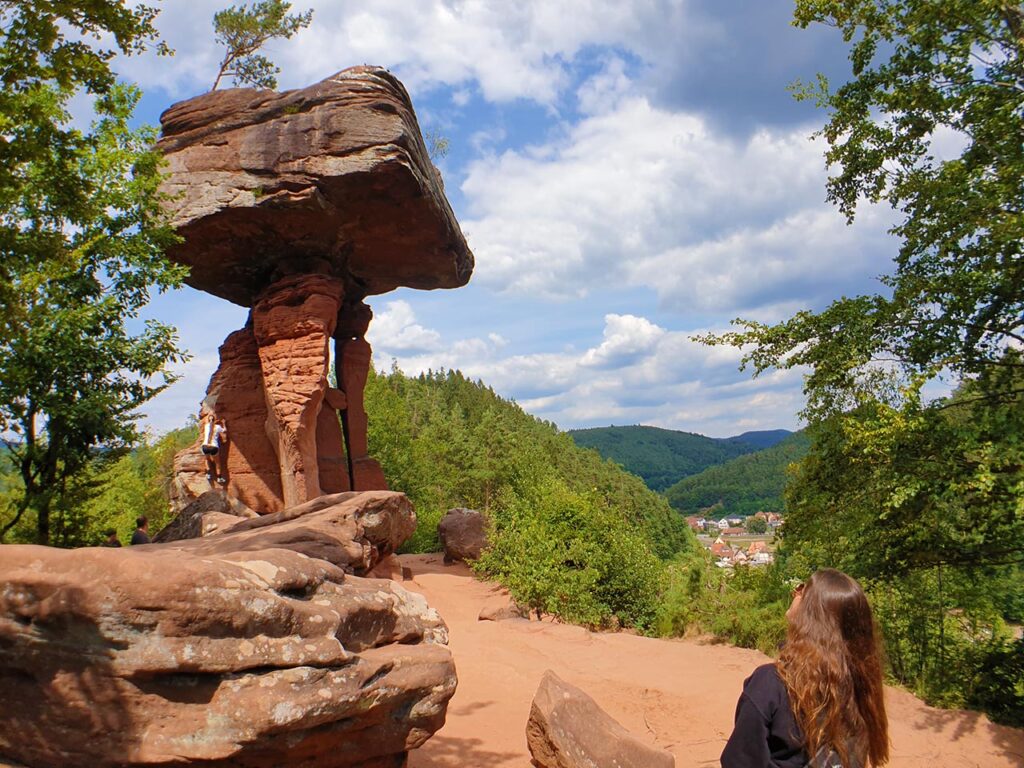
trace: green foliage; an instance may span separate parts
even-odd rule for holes
[[[751,516],[746,520],[744,526],[749,533],[756,534],[766,534],[768,527],[767,521],[762,517],[755,517]]]
[[[596,626],[608,625],[609,621],[644,628],[651,627],[658,601],[661,566],[640,534],[625,525],[623,519],[596,494],[571,491],[562,480],[549,478],[500,502],[492,512],[492,547],[477,563],[478,570],[503,582],[520,603],[541,614],[551,614],[573,622]]]
[[[900,580],[864,581],[885,640],[890,674],[896,681],[908,686],[931,703],[938,706],[983,708],[994,720],[1017,726],[1024,724],[1024,678],[1021,674],[1020,640],[1013,640],[991,599],[990,586],[1000,577],[935,567],[910,573]]]
[[[68,544],[94,544],[102,542],[104,529],[115,528],[122,542],[127,542],[135,528],[135,518],[143,514],[149,519],[151,532],[160,531],[172,518],[168,501],[175,454],[193,443],[197,426],[191,425],[169,432],[152,441],[143,443],[130,452],[98,469],[94,479],[101,491],[74,511],[81,520],[82,535],[79,540]]]
[[[1024,457],[1021,439],[1024,414],[1024,361],[1017,349],[1024,340],[1024,214],[1019,203],[1024,174],[1024,9],[1004,0],[855,0],[796,0],[796,24],[824,23],[837,27],[851,46],[852,79],[833,90],[823,76],[800,91],[826,108],[830,198],[851,221],[861,200],[887,202],[903,217],[892,231],[901,245],[885,294],[840,299],[820,313],[803,312],[773,327],[740,320],[741,330],[705,341],[746,346],[744,361],[756,371],[806,366],[807,417],[814,445],[789,486],[783,555],[805,567],[834,565],[868,582],[888,640],[892,675],[935,702],[983,706],[995,716],[1011,719],[1020,714],[1020,678],[1008,685],[1013,649],[1000,624],[1013,608],[1019,588],[1000,586],[1019,576],[1024,553]],[[954,397],[924,397],[929,382],[951,380],[960,384]],[[933,148],[936,142],[960,148],[943,159]]]
[[[1012,366],[990,370],[963,385],[951,399],[922,409],[910,392],[902,408],[869,402],[853,413],[832,418],[813,427],[813,447],[789,486],[784,550],[818,566],[835,566],[871,583],[887,643],[892,676],[935,703],[984,706],[993,716],[1012,719],[1024,700],[1024,690],[999,703],[992,697],[1012,689],[999,685],[997,674],[1010,642],[1004,620],[1018,619],[1024,584],[1019,566],[1024,554],[1024,404],[1016,392],[1020,374]]]
[[[596,450],[602,456],[618,463],[626,470],[640,476],[652,490],[663,491],[681,478],[698,473],[711,466],[723,463],[733,458],[757,450],[752,445],[735,439],[719,440],[696,434],[644,426],[617,427],[572,430],[568,433],[578,445]]]
[[[139,444],[131,450],[108,451],[95,454],[92,460],[75,474],[66,478],[66,491],[51,507],[51,545],[66,547],[97,545],[105,539],[104,531],[112,527],[116,529],[122,542],[126,542],[134,528],[137,515],[148,516],[151,531],[159,531],[171,519],[168,502],[174,454],[194,441],[195,426],[191,425]],[[14,467],[7,463],[0,471],[0,505],[11,506],[19,493],[20,480]],[[30,509],[8,536],[15,544],[35,541],[36,514]]]
[[[418,530],[404,548],[409,551],[437,551],[437,522],[450,507],[470,507],[486,512],[495,528],[494,551],[481,562],[485,571],[504,582],[527,603],[540,610],[595,625],[615,620],[637,626],[649,626],[657,593],[657,560],[697,546],[690,530],[664,500],[613,463],[579,447],[552,425],[535,419],[481,384],[468,381],[459,371],[433,372],[411,379],[395,369],[388,374],[371,373],[365,391],[371,453],[381,462],[390,486],[409,495],[417,510]]]
[[[137,440],[133,411],[167,385],[166,365],[184,359],[171,328],[152,321],[134,335],[127,326],[148,300],[151,286],[162,289],[180,284],[184,271],[164,260],[163,252],[175,237],[160,206],[161,156],[153,148],[155,131],[128,127],[140,92],[117,83],[107,64],[117,51],[133,54],[154,39],[153,10],[141,6],[131,10],[116,2],[75,3],[39,2],[0,3],[0,18],[4,20],[0,48],[4,77],[0,87],[0,135],[4,136],[0,170],[0,432],[11,436],[5,445],[18,474],[17,488],[0,525],[0,535],[6,535],[28,511],[36,523],[36,541],[48,542],[50,509],[70,507],[89,488],[75,480],[100,451],[119,450]],[[69,126],[68,103],[80,90],[94,97],[95,121],[88,133]],[[71,31],[87,38],[109,32],[116,50],[95,50],[82,41],[66,39]]]
[[[783,492],[787,479],[787,468],[806,454],[810,441],[805,433],[797,432],[771,448],[740,456],[722,464],[711,467],[698,474],[684,478],[666,490],[665,495],[672,507],[685,515],[696,514],[716,504],[722,504],[716,515],[731,515],[748,516],[760,511],[781,511],[783,507]]]
[[[739,566],[733,571],[717,568],[705,552],[678,557],[667,569],[667,587],[657,615],[656,626],[659,634],[673,636],[692,634],[706,634],[741,647],[755,648],[774,656],[785,637],[785,612],[790,602],[790,588],[778,566],[756,567]]]
[[[214,14],[215,41],[227,48],[211,90],[215,90],[224,76],[232,77],[236,83],[261,88],[277,89],[276,76],[281,70],[266,57],[257,53],[270,39],[281,38],[289,39],[298,31],[308,26],[312,18],[312,10],[299,14],[288,14],[292,4],[283,0],[261,0],[248,7],[244,4],[227,8]]]

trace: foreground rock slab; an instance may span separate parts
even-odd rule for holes
[[[389,580],[361,578],[350,573],[372,567],[403,527],[401,494],[338,494],[343,498],[241,523],[205,538],[122,549],[92,548],[68,551],[34,546],[6,546],[0,549],[0,736],[0,758],[35,768],[74,766],[318,766],[330,768],[395,768],[405,765],[406,755],[442,726],[456,680],[445,624],[424,599]]]
[[[627,731],[599,707],[593,699],[581,690],[562,681],[550,670],[546,670],[532,705],[526,732],[533,765],[539,768],[675,768],[674,758],[670,753],[651,747]]]

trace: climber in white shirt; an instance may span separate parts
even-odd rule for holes
[[[224,467],[224,453],[222,449],[227,441],[227,430],[224,420],[212,412],[208,412],[206,416],[200,421],[201,441],[201,450],[205,457],[207,469],[207,478],[211,483],[216,482],[224,486],[227,482]]]

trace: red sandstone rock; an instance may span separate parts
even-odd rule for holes
[[[207,491],[183,509],[173,521],[153,537],[153,542],[162,543],[212,535],[221,532],[245,519],[258,517],[257,513],[250,509],[237,499],[230,496],[222,489]]]
[[[191,541],[116,549],[61,550],[34,546],[0,547],[0,710],[0,760],[38,768],[73,766],[322,766],[328,768],[395,768],[405,765],[405,752],[423,743],[441,725],[456,682],[445,625],[424,599],[393,582],[346,575],[336,555],[351,548],[347,537],[355,530],[369,549],[392,547],[396,532],[408,529],[409,506],[394,494],[345,494],[240,524],[241,529]]]
[[[284,505],[291,506],[321,495],[317,442],[318,420],[327,384],[329,348],[344,290],[340,280],[319,275],[305,275],[278,281],[257,298],[251,314],[263,378],[263,386],[270,413],[266,425],[271,440],[276,443]]]
[[[550,670],[546,670],[531,707],[530,717],[527,726],[527,738],[533,765],[542,768],[674,768],[674,757],[669,753],[650,746],[632,735],[600,708],[593,699],[581,690],[562,681]]]
[[[227,455],[227,492],[258,513],[279,511],[284,508],[280,477],[280,466],[274,445],[266,433],[268,414],[257,345],[250,326],[229,335],[220,348],[220,365],[212,378],[207,391],[207,401],[226,422],[228,428]],[[207,479],[198,433],[196,442],[175,457],[170,498],[172,508],[178,512],[214,486]]]
[[[172,106],[161,117],[163,135],[158,145],[168,158],[170,175],[164,189],[174,195],[173,223],[185,240],[169,252],[170,258],[190,266],[189,285],[248,307],[265,288],[287,274],[327,273],[346,280],[350,293],[379,294],[401,286],[432,289],[464,286],[473,270],[473,259],[443,192],[440,177],[430,161],[408,94],[399,81],[378,67],[352,67],[304,89],[279,93],[265,90],[237,89],[212,92]]]
[[[482,607],[478,616],[478,621],[501,621],[511,619],[529,619],[529,611],[522,608],[509,595],[499,595],[488,600]]]
[[[351,492],[323,496],[301,505],[280,512],[242,521],[214,536],[167,543],[166,547],[186,551],[199,556],[216,555],[279,546],[331,564],[347,572],[362,576],[372,570],[383,557],[394,552],[415,530],[416,518],[410,502],[404,494],[387,491]]]
[[[468,282],[474,261],[446,199],[438,172],[430,162],[407,92],[393,76],[378,67],[354,67],[308,88],[284,93],[246,89],[213,92],[176,105],[162,115],[163,137],[158,145],[168,159],[170,175],[165,185],[173,222],[184,241],[167,252],[170,258],[190,267],[189,285],[253,309],[246,329],[232,334],[221,349],[221,364],[210,383],[205,407],[227,423],[228,437],[224,450],[228,491],[259,513],[275,512],[325,493],[388,488],[381,466],[367,453],[367,420],[361,396],[370,363],[370,348],[364,337],[370,314],[363,298],[402,286],[425,288],[457,287]],[[176,457],[173,505],[179,510],[209,488],[198,444]],[[326,374],[329,339],[334,336],[338,390],[328,396]]]

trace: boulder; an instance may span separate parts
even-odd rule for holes
[[[631,734],[599,707],[593,699],[581,690],[562,681],[550,670],[546,670],[532,704],[526,732],[533,765],[539,768],[674,768],[674,757],[669,753],[651,746]]]
[[[479,621],[500,621],[510,619],[521,619],[529,617],[529,611],[519,606],[514,599],[506,595],[499,595],[488,600],[482,607],[478,617]]]
[[[407,530],[411,508],[395,494],[343,494],[240,524],[234,529],[205,538],[119,549],[95,548],[68,550],[13,544],[0,548],[0,710],[5,714],[0,736],[0,760],[36,768],[64,766],[273,766],[395,768],[406,765],[406,754],[440,728],[457,681],[443,621],[424,599],[392,581],[352,576],[354,550],[384,550],[395,545],[394,533]]]
[[[438,525],[438,535],[444,551],[444,561],[448,563],[456,561],[465,562],[478,559],[484,550],[489,546],[486,517],[478,511],[464,508],[456,508],[448,511]]]
[[[391,73],[375,66],[349,68],[306,88],[283,92],[254,89],[217,90],[175,105],[161,115],[162,135],[158,145],[167,158],[169,175],[163,190],[171,195],[172,222],[184,241],[167,252],[170,258],[190,267],[189,285],[249,308],[267,287],[288,275],[327,274],[345,281],[346,293],[381,294],[400,286],[429,289],[458,287],[467,283],[475,264],[428,154],[407,91]]]
[[[346,572],[361,576],[368,574],[384,557],[394,552],[415,530],[416,518],[410,502],[404,494],[387,491],[347,492],[319,497],[302,505],[280,512],[240,521],[221,534],[204,538],[170,542],[162,546],[204,557],[280,547],[326,562]]]
[[[154,542],[161,543],[212,535],[228,528],[243,520],[258,517],[256,513],[237,499],[230,496],[222,489],[206,491],[193,502],[185,507],[183,511],[153,538]]]

